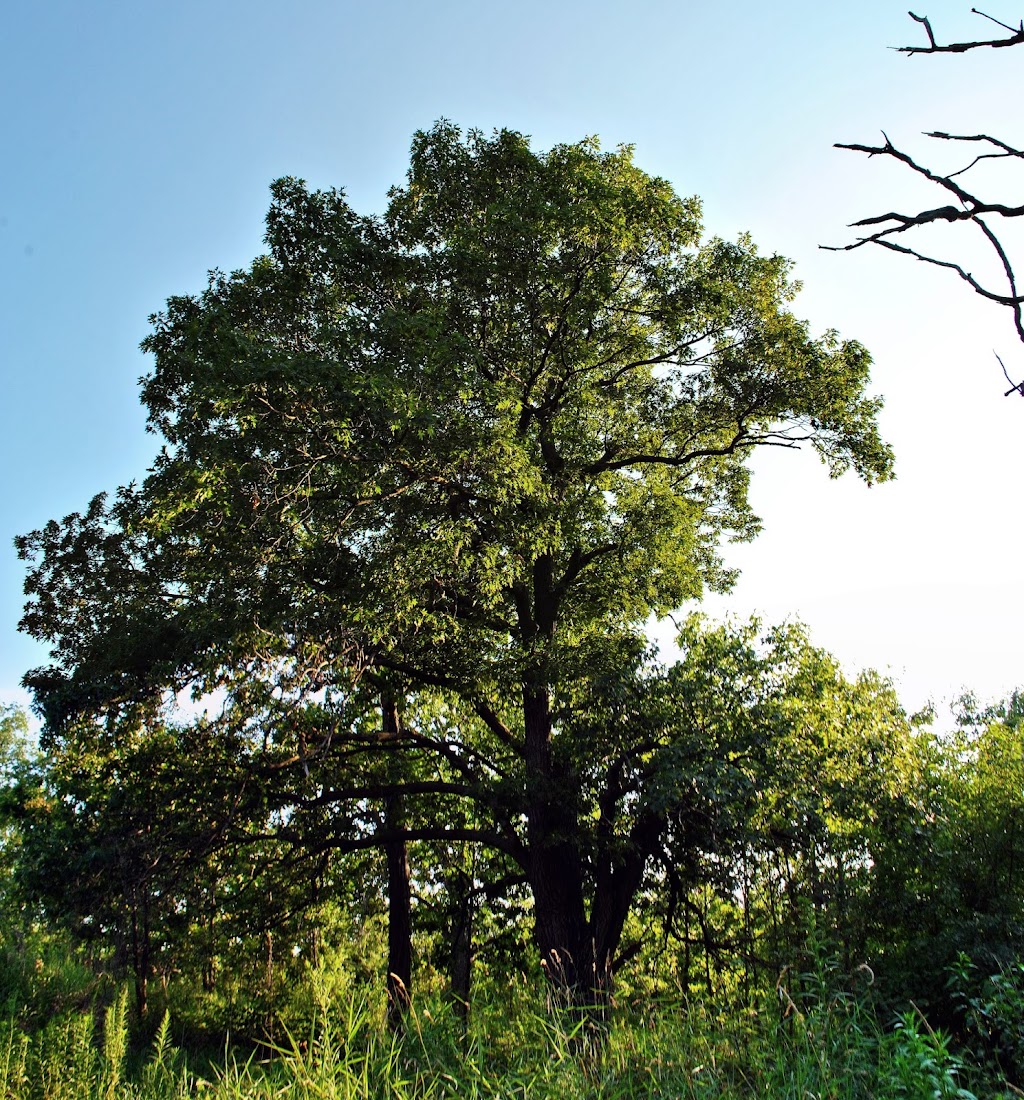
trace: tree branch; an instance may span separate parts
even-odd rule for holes
[[[1024,158],[1024,151],[988,134],[953,135],[943,131],[930,131],[925,136],[944,141],[979,143],[993,147],[997,152],[981,153],[959,170],[944,174],[926,167],[895,146],[883,130],[885,144],[880,146],[837,142],[834,147],[876,156],[891,157],[927,181],[943,189],[956,199],[958,205],[946,205],[908,214],[893,211],[863,218],[850,224],[856,228],[877,228],[845,246],[819,246],[829,251],[849,251],[871,244],[910,256],[922,262],[953,271],[981,297],[1010,309],[1018,339],[1024,344],[1024,296],[1018,290],[1014,269],[1005,246],[985,218],[991,214],[1008,219],[1024,217],[1024,205],[982,200],[957,181],[983,161],[991,159]],[[999,262],[1009,293],[995,291],[986,286],[960,263],[940,258],[892,240],[893,236],[940,222],[955,223],[967,222],[976,225]],[[936,46],[929,22],[911,13],[912,17],[924,25],[932,46],[917,52],[962,52],[960,48]],[[996,43],[975,43],[1009,45],[1024,41],[1023,21],[1019,32],[1009,27],[1014,36]],[[1007,395],[1018,390],[1004,367],[1004,373],[1013,386]]]
[[[472,785],[440,781],[402,781],[393,783],[368,784],[340,788],[332,787],[314,798],[296,800],[295,805],[302,808],[328,805],[339,802],[366,799],[380,799],[393,796],[438,794],[464,797],[491,807],[494,800],[493,791],[482,790]]]
[[[939,45],[936,40],[928,18],[908,12],[909,16],[924,27],[929,42],[929,46],[911,46],[893,47],[897,52],[901,52],[909,56],[919,54],[951,53],[960,54],[976,48],[987,47],[1000,48],[1024,43],[1024,20],[1017,29],[1008,25],[972,7],[971,12],[980,16],[1009,31],[1009,36],[986,40],[975,40]]]
[[[380,847],[397,842],[431,841],[444,842],[464,841],[478,843],[508,855],[524,868],[525,855],[522,844],[516,839],[490,830],[469,828],[426,827],[388,830],[384,828],[369,835],[354,837],[336,837],[323,840],[311,846],[306,838],[299,835],[297,830],[286,827],[275,833],[259,837],[255,839],[278,839],[303,845],[305,853],[317,853],[330,850],[346,853]]]

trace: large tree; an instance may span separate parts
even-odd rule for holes
[[[242,272],[214,274],[202,295],[170,299],[143,345],[156,361],[142,388],[151,428],[165,443],[143,484],[20,540],[31,568],[24,628],[54,644],[55,665],[28,677],[57,737],[72,716],[121,714],[169,689],[226,690],[232,712],[294,764],[293,806],[337,806],[336,847],[385,847],[404,840],[476,841],[519,866],[533,893],[537,947],[551,977],[581,998],[604,985],[631,903],[673,812],[662,783],[648,799],[651,754],[679,734],[681,720],[657,705],[641,652],[645,622],[732,580],[719,555],[722,538],[750,539],[759,526],[747,503],[748,457],[757,447],[814,447],[835,477],[851,467],[868,482],[891,475],[891,453],[877,433],[878,399],[867,397],[868,352],[830,332],[816,339],[788,308],[795,291],[786,259],[760,255],[748,239],[701,241],[700,205],[634,166],[630,148],[605,153],[591,140],[538,153],[516,132],[465,135],[443,122],[415,136],[408,178],[379,217],[357,216],[339,191],[311,192],[298,180],[277,181],[267,222],[267,253]],[[402,720],[403,703],[431,693],[447,700],[448,713],[423,724]],[[354,692],[386,701],[375,729],[347,718]],[[624,708],[613,720],[582,720],[613,681]],[[288,811],[285,828],[297,839],[302,812]]]

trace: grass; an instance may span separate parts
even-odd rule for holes
[[[911,1011],[884,1027],[865,998],[825,990],[796,1004],[781,986],[754,1003],[720,1014],[707,1004],[688,1004],[683,997],[616,1007],[608,1032],[588,1032],[581,1020],[549,1015],[527,988],[476,1002],[466,1032],[440,998],[421,1003],[411,1014],[403,1036],[386,1029],[378,1004],[352,997],[332,1004],[321,994],[319,1019],[302,1034],[289,1034],[246,1055],[229,1046],[215,1063],[196,1066],[172,1042],[172,1024],[166,1016],[147,1048],[132,1055],[125,993],[106,1008],[100,1027],[90,1012],[69,1013],[29,1035],[11,1019],[0,1027],[0,1096],[5,1100],[172,1100],[199,1096],[213,1100],[437,1100],[441,1098],[559,1100],[670,1098],[674,1100],[727,1100],[770,1097],[827,1100],[970,1100],[962,1067],[947,1036],[931,1030],[921,1015]]]

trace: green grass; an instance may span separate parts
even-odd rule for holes
[[[282,1033],[284,1037],[247,1054],[229,1045],[217,1061],[195,1065],[172,1042],[173,1024],[166,1017],[146,1049],[132,1053],[126,998],[122,993],[103,1013],[101,1024],[88,1012],[69,1013],[28,1034],[12,1018],[0,1027],[0,1096],[5,1100],[168,1100],[199,1096],[215,1100],[434,1100],[447,1097],[546,1100],[670,1098],[700,1100],[765,1097],[826,1100],[969,1100],[964,1070],[947,1037],[931,1030],[919,1013],[910,1012],[883,1027],[866,999],[825,991],[796,1005],[781,987],[752,1005],[721,1014],[708,1004],[688,1004],[681,998],[616,1007],[607,1031],[549,1014],[528,989],[474,1003],[470,1026],[465,1032],[439,997],[417,1005],[401,1038],[386,1029],[378,1003],[351,997],[340,1003],[321,1003],[320,1019],[303,1034]],[[983,1096],[1012,1095],[992,1088]]]

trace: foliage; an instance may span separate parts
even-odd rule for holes
[[[483,846],[499,877],[529,884],[537,945],[551,978],[579,998],[603,995],[635,896],[667,839],[690,865],[702,843],[702,814],[678,770],[696,739],[671,711],[671,684],[642,652],[645,621],[732,579],[719,555],[721,539],[753,537],[746,459],[757,447],[810,445],[836,476],[850,468],[869,482],[890,477],[893,456],[877,432],[878,400],[867,396],[869,355],[832,332],[816,339],[788,308],[796,290],[785,259],[761,256],[749,239],[701,241],[700,206],[634,166],[629,148],[603,154],[593,140],[536,153],[519,133],[467,134],[444,122],[414,137],[409,174],[380,217],[357,216],[338,191],[310,193],[299,180],[277,181],[267,222],[268,253],[242,272],[214,274],[202,296],[171,298],[143,345],[156,363],[142,389],[151,427],[165,443],[145,481],[18,540],[30,568],[23,628],[51,644],[55,664],[26,678],[46,719],[47,746],[108,740],[116,751],[166,727],[160,706],[183,688],[224,698],[214,740],[232,743],[261,796],[235,815],[254,835],[292,846],[307,859],[377,847],[404,868],[413,841]],[[389,886],[393,932],[401,910],[401,876]]]
[[[932,1030],[915,1012],[908,1011],[897,1020],[887,1084],[891,1085],[894,1095],[919,1100],[977,1100],[973,1093],[959,1085],[958,1080],[962,1067],[960,1060],[952,1053],[948,1036]]]
[[[12,769],[20,762],[26,759],[28,746],[29,724],[28,717],[23,709],[14,704],[1,704],[0,709],[0,766],[4,780],[9,779]]]
[[[1003,704],[982,708],[969,696],[960,701],[955,732],[943,735],[922,727],[911,743],[913,752],[901,798],[892,804],[881,823],[866,909],[873,927],[874,953],[881,978],[891,997],[912,998],[945,1026],[952,1026],[957,1018],[943,977],[964,952],[987,975],[1008,964],[1024,950],[1024,893],[1018,868],[1024,855],[1020,825],[1024,787],[1024,763],[1020,735],[1022,708],[1019,692]]]
[[[591,140],[537,154],[518,133],[466,134],[443,122],[414,139],[409,177],[379,217],[358,217],[341,195],[278,180],[267,220],[268,254],[154,316],[143,399],[163,447],[146,479],[17,541],[30,566],[23,628],[51,645],[52,664],[27,676],[45,725],[38,753],[17,710],[0,712],[0,992],[12,1019],[0,1059],[6,1096],[435,1096],[439,1095],[969,1097],[969,1071],[985,1084],[1020,1073],[1024,698],[986,709],[965,697],[952,736],[906,716],[890,683],[871,672],[851,677],[796,624],[682,622],[677,660],[665,665],[646,645],[646,621],[731,580],[721,540],[754,536],[746,459],[756,447],[812,445],[833,472],[888,478],[892,456],[878,434],[865,350],[830,333],[816,339],[788,308],[796,289],[784,259],[760,256],[750,241],[702,241],[698,205]],[[367,990],[383,972],[408,1008]],[[244,1041],[211,1066],[203,1061],[228,1033]],[[967,1058],[931,1018],[974,1045]]]
[[[1018,1086],[1024,1077],[1024,964],[1018,959],[1002,964],[996,972],[981,979],[977,966],[962,952],[949,971],[949,985],[962,1015],[962,1020],[973,1049],[982,1060],[994,1064],[999,1073]]]
[[[16,824],[19,793],[31,756],[28,718],[23,709],[11,704],[0,705],[0,914],[4,923],[14,924],[20,901],[14,888],[14,869],[18,861],[19,832]]]
[[[914,732],[889,683],[870,673],[849,680],[831,656],[812,646],[799,623],[766,629],[756,621],[709,626],[695,617],[683,629],[684,658],[666,672],[677,729],[658,777],[677,805],[655,881],[650,882],[649,904],[680,953],[678,979],[685,988],[711,995],[737,981],[746,988],[772,981],[785,968],[805,969],[820,952],[837,953],[848,973],[872,954],[869,897],[885,824],[900,812],[912,759]],[[688,787],[688,816],[678,791]]]

